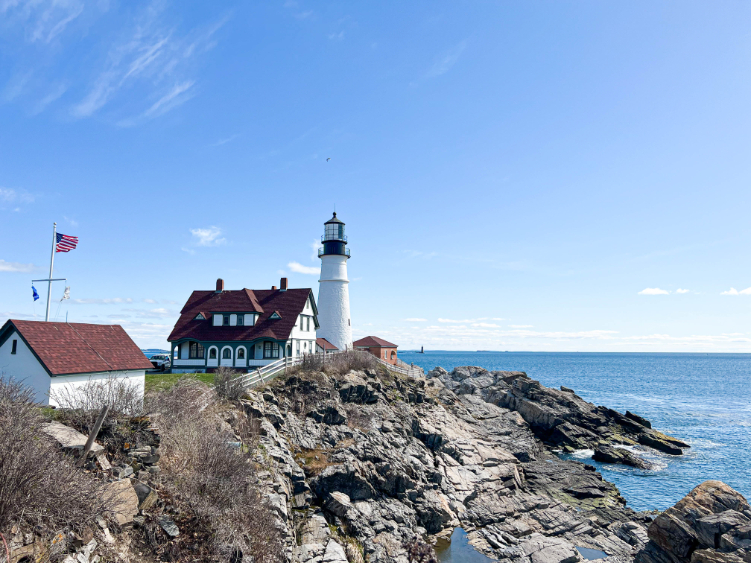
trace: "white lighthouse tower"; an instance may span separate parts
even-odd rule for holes
[[[316,336],[324,338],[340,350],[351,349],[352,343],[347,268],[347,261],[350,255],[345,234],[345,225],[334,213],[332,218],[325,223],[325,232],[321,240],[323,245],[318,254],[322,261],[321,274],[319,282],[318,309],[318,318],[320,327]]]

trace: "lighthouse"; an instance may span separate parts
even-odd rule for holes
[[[323,247],[319,249],[318,255],[321,259],[321,275],[319,280],[318,317],[320,327],[316,336],[324,338],[340,350],[351,349],[352,343],[347,268],[347,261],[350,257],[350,252],[347,246],[347,238],[345,234],[345,224],[339,220],[334,212],[333,217],[324,224],[325,230],[321,240]]]

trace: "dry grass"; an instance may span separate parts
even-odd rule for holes
[[[320,448],[316,449],[302,449],[297,453],[295,455],[296,460],[301,463],[307,477],[311,477],[320,474],[329,464],[327,451]]]
[[[209,387],[195,380],[183,379],[166,392],[149,395],[147,405],[160,429],[162,458],[160,462],[166,492],[193,514],[192,526],[196,533],[209,539],[207,556],[229,560],[237,559],[238,553],[258,563],[275,563],[283,560],[281,537],[274,524],[275,519],[271,510],[265,502],[257,485],[257,472],[251,457],[257,444],[258,428],[252,421],[242,420],[236,429],[246,447],[237,448],[231,444],[236,441],[235,434],[222,425],[217,414],[216,395]],[[192,560],[196,552],[177,553],[174,544],[170,556],[174,560]]]
[[[380,365],[375,357],[366,352],[351,350],[342,353],[326,355],[320,354],[309,354],[304,356],[303,362],[294,368],[295,371],[303,371],[307,372],[316,371],[323,372],[329,375],[343,375],[353,370],[357,371],[374,370]]]
[[[359,430],[366,433],[370,432],[373,428],[373,418],[369,412],[364,409],[362,405],[350,403],[344,403],[343,407],[347,415],[347,423],[348,427]]]
[[[214,373],[214,388],[218,396],[231,401],[236,401],[242,398],[245,394],[245,389],[240,376],[236,371],[225,367],[221,367]]]
[[[42,416],[34,401],[33,393],[22,384],[0,377],[0,471],[0,531],[6,534],[12,525],[33,526],[39,535],[48,537],[65,529],[80,530],[92,524],[96,516],[106,516],[112,509],[112,500],[106,492],[105,483],[74,467],[74,459],[63,454],[54,442],[41,431]]]

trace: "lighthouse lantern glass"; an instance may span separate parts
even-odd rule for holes
[[[325,240],[344,240],[344,225],[335,223],[325,225]]]

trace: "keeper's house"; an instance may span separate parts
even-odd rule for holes
[[[0,375],[20,381],[33,390],[36,402],[57,407],[56,396],[63,394],[70,399],[75,399],[76,390],[91,382],[107,382],[113,379],[121,380],[138,389],[143,396],[145,371],[154,367],[121,326],[76,323],[29,321],[10,319],[0,329]]]
[[[318,325],[316,304],[311,288],[289,289],[287,278],[281,278],[280,288],[274,286],[269,290],[225,290],[223,280],[218,278],[215,291],[194,291],[181,311],[181,315],[168,339],[171,345],[172,371],[179,373],[212,371],[221,366],[245,370],[264,365],[285,357],[296,357],[315,352],[316,332]]]

